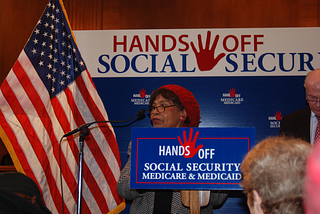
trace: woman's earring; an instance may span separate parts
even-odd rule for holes
[[[183,123],[186,119],[186,116],[182,115],[181,114],[180,119]]]

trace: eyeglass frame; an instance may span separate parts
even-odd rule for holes
[[[310,95],[306,94],[306,100],[309,104],[312,103],[310,104],[315,104],[320,103],[320,98],[312,99],[308,99],[308,96]]]
[[[310,105],[310,103],[313,104],[320,103],[320,99],[309,99],[311,100],[307,99],[306,100]]]
[[[157,110],[159,114],[160,113],[163,113],[164,112],[166,108],[176,106],[175,104],[167,106],[162,105],[158,106],[153,106],[147,110],[149,115],[151,115],[154,110]],[[159,109],[159,107],[164,109],[162,110],[164,111],[159,111],[158,107]]]

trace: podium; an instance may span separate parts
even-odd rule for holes
[[[255,128],[237,127],[233,128],[132,128],[131,164],[130,189],[170,189],[181,190],[181,195],[183,204],[190,207],[191,213],[200,213],[200,207],[208,204],[210,196],[210,190],[243,190],[240,186],[241,178],[240,166],[244,157],[254,145],[255,139]]]

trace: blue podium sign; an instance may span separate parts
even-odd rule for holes
[[[131,162],[131,169],[130,188],[135,189],[188,189],[211,190],[215,189],[226,190],[241,190],[240,184],[241,178],[240,166],[244,157],[254,145],[255,137],[255,128],[132,128],[132,135]]]

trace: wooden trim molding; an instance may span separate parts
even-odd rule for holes
[[[16,171],[16,168],[13,166],[0,166],[0,172],[12,171]]]

